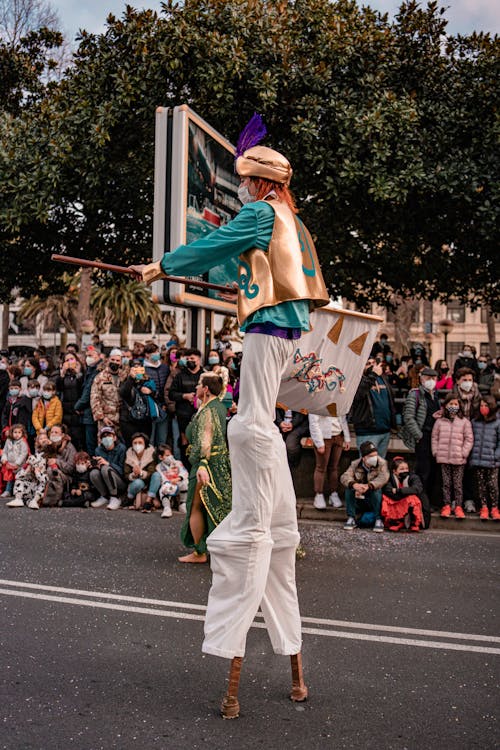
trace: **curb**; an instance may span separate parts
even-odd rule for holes
[[[462,531],[478,532],[487,533],[500,534],[500,522],[490,520],[486,521],[480,520],[478,514],[472,514],[461,520],[451,517],[448,519],[442,519],[438,513],[431,513],[431,520],[430,529],[435,530],[441,530],[453,532]],[[345,508],[335,509],[330,507],[324,510],[318,510],[314,508],[312,499],[302,498],[298,498],[296,504],[298,520],[309,520],[328,523],[343,524],[346,519]]]

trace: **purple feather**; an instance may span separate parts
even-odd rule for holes
[[[254,114],[240,134],[237,144],[235,154],[235,158],[239,157],[247,150],[261,142],[267,134],[267,129],[261,117],[258,113],[254,113]]]

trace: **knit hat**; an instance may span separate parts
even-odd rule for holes
[[[360,446],[360,452],[362,457],[363,457],[373,452],[377,452],[377,448],[373,442],[369,441],[364,441]]]

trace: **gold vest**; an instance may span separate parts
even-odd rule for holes
[[[238,282],[238,318],[240,325],[253,313],[260,308],[277,305],[281,302],[308,299],[312,308],[323,306],[329,303],[330,299],[323,278],[314,244],[310,234],[305,226],[292,212],[287,205],[274,198],[266,199],[275,211],[275,219],[271,241],[267,251],[255,248],[245,252],[239,257]]]

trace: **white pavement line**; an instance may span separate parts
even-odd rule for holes
[[[411,635],[474,641],[492,643],[500,643],[500,637],[424,629],[408,628],[393,626],[337,620],[306,617],[302,617],[301,622],[310,624],[353,629],[370,630],[378,632],[384,632],[401,633]],[[166,600],[120,595],[110,593],[51,586],[11,580],[0,579],[0,585],[5,585],[51,592],[64,593],[97,598],[154,605],[165,607],[177,607],[181,609],[190,609],[205,612],[207,606]],[[256,616],[263,619],[262,613],[258,612]]]
[[[118,611],[188,620],[203,621],[205,616],[184,612],[177,612],[169,610],[130,606],[111,603],[44,594],[25,591],[17,591],[13,589],[0,589],[0,594],[47,601]],[[462,644],[391,637],[343,631],[336,631],[317,628],[303,628],[303,633],[307,634],[377,642],[411,646],[479,653],[500,654],[500,648],[492,648]],[[252,627],[265,629],[265,623],[253,622]]]

